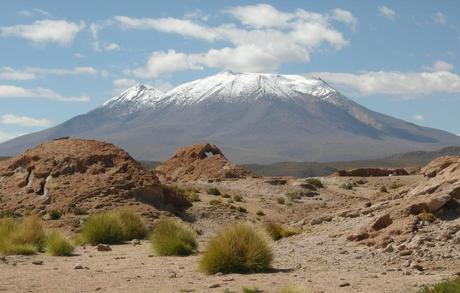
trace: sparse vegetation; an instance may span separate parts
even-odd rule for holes
[[[192,254],[196,251],[198,244],[196,238],[196,233],[187,225],[176,220],[168,219],[163,219],[157,223],[150,237],[152,247],[156,254],[164,256],[168,256],[175,255],[184,256]]]
[[[212,195],[219,196],[221,195],[221,193],[219,189],[214,187],[210,188],[207,191],[207,193]]]
[[[401,184],[403,183],[398,182],[393,182],[390,186],[389,185],[390,189],[397,189],[405,185]]]
[[[454,278],[456,279],[442,281],[436,284],[432,285],[425,285],[420,289],[416,292],[419,293],[456,293],[460,292],[460,277]]]
[[[209,204],[213,206],[220,206],[224,203],[219,199],[213,199],[209,201]]]
[[[199,192],[200,191],[195,188],[187,188],[187,189],[179,187],[180,186],[175,185],[167,186],[167,188],[174,191],[175,193],[180,195],[185,198],[191,202],[195,202],[200,201]]]
[[[114,212],[114,216],[121,222],[123,230],[123,236],[124,240],[140,239],[144,238],[147,234],[147,227],[145,223],[141,217],[132,209],[126,208],[122,208]]]
[[[3,218],[16,218],[21,217],[21,214],[18,213],[13,211],[0,211],[0,219]]]
[[[81,238],[84,243],[89,243],[93,245],[96,245],[100,243],[109,244],[114,244],[121,243],[124,239],[124,230],[120,220],[115,217],[113,213],[106,212],[93,215],[88,218],[82,229]]]
[[[283,197],[278,197],[277,199],[277,203],[280,204],[285,204],[285,198]]]
[[[354,186],[354,184],[350,182],[346,182],[346,183],[341,184],[339,187],[343,189],[349,190],[353,190]]]
[[[243,200],[242,196],[237,194],[236,193],[233,197],[233,200],[236,202],[242,202]]]
[[[306,181],[306,183],[310,184],[318,188],[323,188],[324,186],[321,180],[320,180],[316,178],[308,178],[304,181]]]
[[[277,292],[280,293],[307,293],[308,291],[304,288],[296,286],[286,286]]]
[[[385,193],[389,192],[388,191],[385,185],[382,185],[380,188],[380,192]]]
[[[257,293],[264,292],[256,287],[243,287],[242,290],[243,293]]]
[[[208,274],[214,274],[218,272],[225,273],[247,273],[258,272],[266,270],[270,267],[273,257],[271,249],[264,234],[257,230],[251,225],[243,223],[238,223],[227,227],[209,242],[205,252],[202,257],[199,265],[201,270]]]
[[[223,198],[231,198],[231,195],[226,193],[227,194],[223,194],[222,197]]]
[[[0,235],[2,236],[0,239],[0,253],[4,255],[25,254],[32,254],[43,249],[45,238],[45,233],[42,221],[37,215],[32,215],[20,220],[10,218],[6,218],[0,219]]]
[[[61,218],[62,214],[60,211],[56,210],[50,210],[49,212],[48,210],[48,215],[50,220],[57,220]]]
[[[262,210],[258,210],[256,213],[257,216],[265,216],[265,214]]]
[[[247,209],[241,206],[240,206],[236,208],[238,209],[237,210],[242,213],[247,213]]]
[[[301,229],[299,228],[287,228],[283,225],[278,223],[271,222],[265,225],[265,229],[267,232],[271,237],[275,241],[285,237],[288,237],[301,233]]]
[[[57,231],[51,231],[46,237],[46,250],[47,254],[54,256],[70,256],[74,250],[74,247],[72,243],[61,233]]]
[[[433,213],[428,212],[424,210],[424,211],[421,212],[418,216],[420,220],[428,222],[432,222],[435,221],[436,218],[435,217],[433,214]]]

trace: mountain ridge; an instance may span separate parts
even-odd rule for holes
[[[148,86],[138,84],[106,102],[101,106],[85,114],[79,115],[57,126],[40,132],[27,135],[0,144],[0,155],[13,155],[42,141],[63,136],[97,139],[109,141],[125,149],[137,159],[159,161],[168,158],[176,148],[193,143],[209,142],[219,145],[231,160],[240,163],[271,163],[283,161],[334,161],[371,159],[416,150],[432,150],[451,145],[460,145],[460,137],[441,130],[423,127],[370,110],[351,100],[322,80],[293,75],[254,73],[236,73],[227,71],[180,85],[165,93]]]

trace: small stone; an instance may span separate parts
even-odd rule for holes
[[[98,244],[97,246],[97,250],[100,251],[110,251],[112,250],[110,246],[106,244]]]
[[[343,282],[339,284],[339,287],[346,287],[350,286],[350,283],[348,282]]]
[[[142,242],[138,239],[133,239],[131,242],[131,244],[134,246],[142,244],[140,243]]]
[[[216,288],[220,287],[220,284],[216,283],[208,285],[208,288]]]
[[[221,280],[227,282],[234,281],[234,278],[230,277],[226,277],[228,278],[224,278]]]
[[[176,276],[177,276],[175,272],[169,272],[168,277],[171,278],[176,278]]]
[[[221,276],[224,274],[222,272],[219,272],[215,273],[215,276]]]
[[[41,260],[36,260],[32,261],[32,264],[37,265],[42,265],[43,263],[43,261]]]
[[[412,251],[410,250],[403,250],[399,252],[399,255],[402,256],[408,256],[412,254]]]
[[[82,265],[78,264],[74,266],[74,269],[77,270],[84,269],[84,267]]]
[[[301,269],[302,265],[301,267],[301,264],[296,264],[295,268],[297,269]]]

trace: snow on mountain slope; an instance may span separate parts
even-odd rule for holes
[[[121,110],[127,114],[129,114],[137,111],[154,107],[157,101],[164,96],[163,92],[153,87],[146,85],[142,84],[138,84],[129,88],[120,94],[105,102],[102,106],[102,108],[109,109],[114,109]]]
[[[338,92],[320,79],[310,79],[297,75],[261,74],[263,73],[235,73],[228,70],[206,78],[193,81],[179,86],[166,93],[164,97],[158,101],[158,104],[174,104],[178,106],[185,106],[206,101],[220,101],[228,103],[234,103],[249,102],[263,98],[289,100],[297,100],[312,96],[331,103],[337,103],[337,96]]]

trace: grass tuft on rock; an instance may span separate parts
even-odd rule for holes
[[[197,237],[195,231],[187,225],[176,220],[170,219],[163,219],[156,224],[153,231],[150,236],[150,240],[154,251],[157,255],[164,256],[170,256],[174,255],[181,256],[186,256],[192,254],[197,250],[198,244],[196,238]]]
[[[271,222],[267,224],[266,223],[265,228],[266,230],[273,240],[278,240],[282,238],[288,237],[301,233],[301,229],[299,228],[288,228],[283,225],[278,223]]]
[[[205,252],[202,257],[199,264],[200,270],[207,274],[214,274],[219,272],[224,273],[251,273],[264,271],[270,268],[273,256],[269,243],[265,235],[250,225],[245,223],[238,223],[229,226],[219,233],[209,242]]]
[[[46,253],[52,256],[71,256],[75,248],[73,244],[69,241],[69,239],[60,232],[56,231],[52,231],[47,235],[46,240]]]

